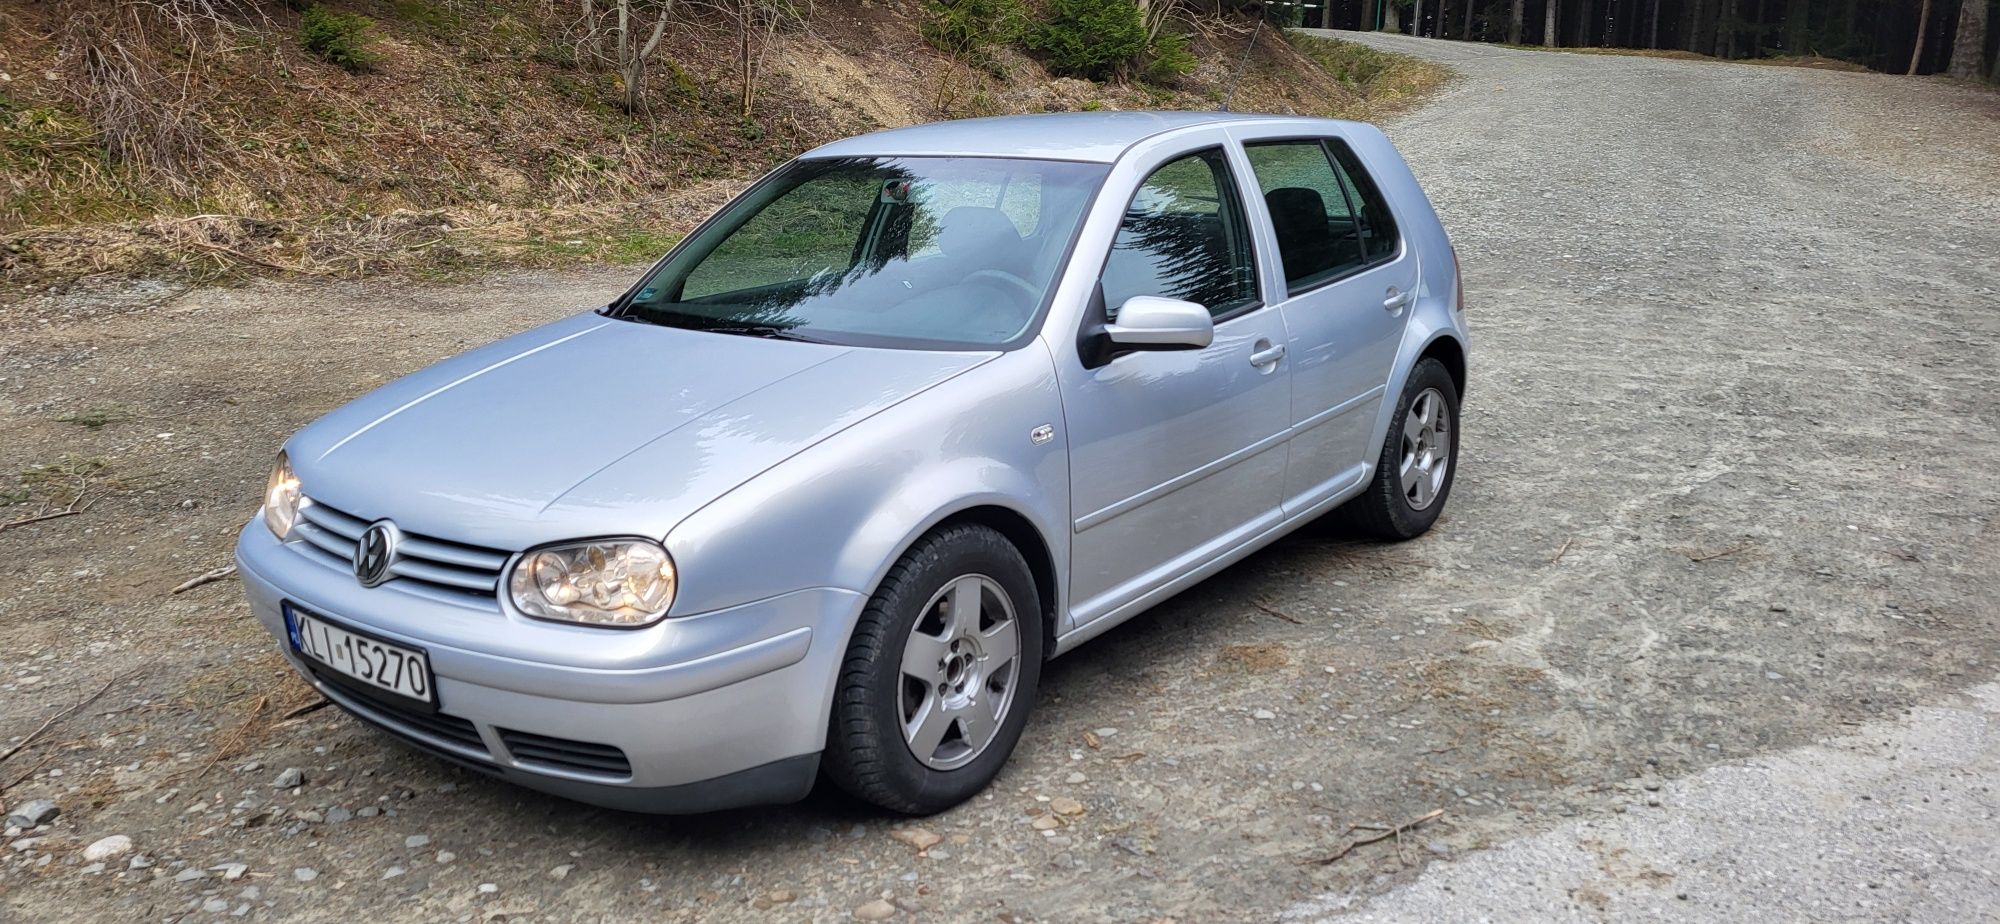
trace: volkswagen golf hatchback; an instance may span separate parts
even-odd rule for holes
[[[1206,113],[1029,115],[934,124],[850,138],[816,149],[767,176],[709,219],[613,302],[446,360],[359,398],[298,432],[279,455],[260,514],[243,530],[236,554],[252,608],[296,669],[345,711],[431,753],[504,780],[586,802],[641,811],[682,812],[800,799],[821,777],[886,810],[929,814],[974,795],[996,775],[1027,726],[1043,664],[1330,510],[1385,538],[1412,538],[1436,521],[1452,489],[1466,348],[1457,262],[1446,235],[1406,164],[1378,130],[1355,122]]]

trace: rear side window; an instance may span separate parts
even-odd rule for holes
[[[1359,214],[1362,245],[1367,260],[1371,262],[1391,258],[1399,248],[1399,237],[1394,217],[1380,191],[1352,151],[1340,140],[1328,140],[1325,145],[1332,155],[1355,210]]]
[[[1350,201],[1350,196],[1321,143],[1315,139],[1246,145],[1245,151],[1270,215],[1289,292],[1295,293],[1367,263],[1357,218]]]
[[[1202,304],[1216,317],[1228,314],[1256,302],[1256,277],[1246,221],[1234,181],[1220,149],[1209,149],[1168,162],[1148,177],[1129,203],[1101,277],[1107,315],[1114,320],[1119,308],[1130,297],[1145,295],[1167,297]]]

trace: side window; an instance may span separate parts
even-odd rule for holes
[[[1398,232],[1393,215],[1380,191],[1351,150],[1341,141],[1329,141],[1328,146],[1342,175],[1342,180],[1359,212],[1361,220],[1360,232],[1366,257],[1370,262],[1393,257],[1399,245]]]
[[[1350,198],[1320,142],[1313,140],[1246,145],[1245,151],[1269,212],[1288,289],[1295,293],[1366,263],[1357,219],[1351,209]]]
[[[1158,168],[1142,185],[1129,204],[1101,277],[1107,313],[1115,319],[1118,307],[1131,297],[1145,295],[1168,297],[1202,304],[1216,317],[1227,314],[1257,300],[1255,269],[1243,210],[1221,149],[1211,149],[1180,158]]]

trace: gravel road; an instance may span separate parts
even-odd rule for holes
[[[0,305],[0,469],[67,463],[98,502],[75,515],[0,531],[0,755],[69,705],[100,695],[0,762],[9,810],[46,798],[62,811],[49,825],[0,837],[0,920],[837,920],[874,912],[923,920],[1218,921],[1317,915],[1409,898],[1428,881],[1538,837],[1702,815],[1678,793],[1819,743],[1989,701],[2000,652],[2000,391],[2000,96],[1939,81],[1783,68],[1560,54],[1371,36],[1368,40],[1449,60],[1463,75],[1436,102],[1389,127],[1436,201],[1465,261],[1476,343],[1458,490],[1440,527],[1419,542],[1387,547],[1309,529],[1053,664],[1020,752],[988,796],[921,823],[881,818],[827,793],[796,806],[681,819],[634,817],[553,801],[451,770],[307,702],[227,580],[170,595],[177,583],[223,563],[285,433],[392,375],[605,298],[630,271],[508,275],[452,286],[388,281],[197,290],[107,280]],[[1686,850],[1622,875],[1700,918],[1734,908]],[[1440,818],[1322,865],[1365,824],[1399,824],[1444,809]],[[1519,891],[1593,917],[1590,894]],[[1836,863],[1798,866],[1800,877],[1868,876]],[[1937,908],[1993,914],[1992,893]],[[1881,785],[1875,798],[1910,800],[1917,790]],[[0,509],[0,522],[36,511],[32,501]],[[1491,875],[1529,875],[1496,859]]]

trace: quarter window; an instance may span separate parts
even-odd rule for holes
[[[1246,153],[1270,215],[1288,290],[1293,294],[1366,263],[1358,221],[1350,204],[1350,197],[1320,141],[1310,140],[1246,145]]]
[[[1201,304],[1218,318],[1256,302],[1256,277],[1246,222],[1233,178],[1220,149],[1209,149],[1167,163],[1148,177],[1128,206],[1101,277],[1107,315],[1114,320],[1120,305],[1132,297],[1146,295],[1173,298]]]
[[[1341,174],[1344,186],[1360,216],[1360,234],[1367,259],[1371,262],[1390,258],[1396,253],[1399,243],[1398,231],[1393,215],[1379,189],[1350,149],[1340,141],[1329,141],[1327,145]]]

